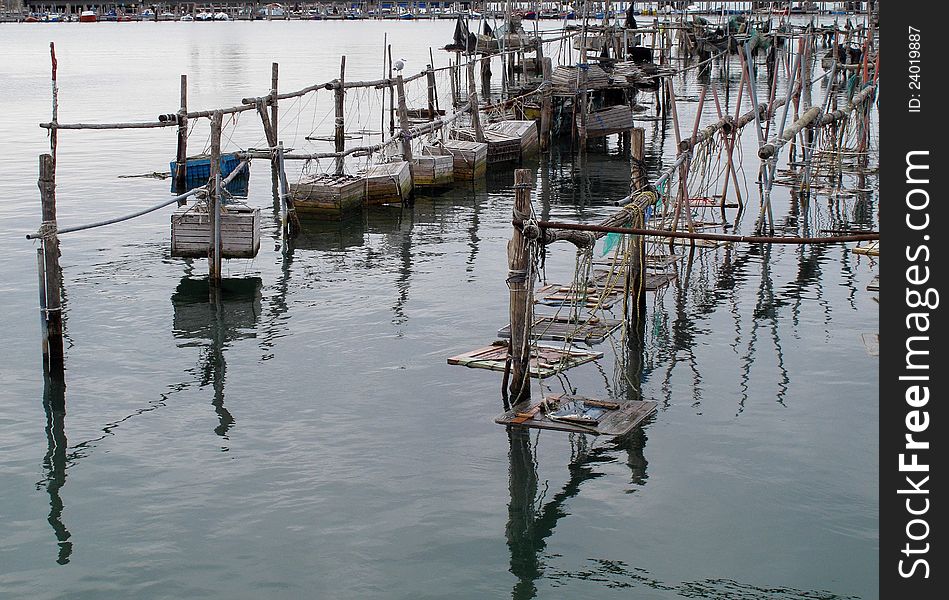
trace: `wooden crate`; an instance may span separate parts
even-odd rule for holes
[[[453,170],[454,160],[450,155],[424,155],[415,158],[411,165],[411,172],[413,184],[418,187],[440,187],[450,185],[453,181]]]
[[[536,123],[532,120],[508,120],[490,124],[486,129],[517,137],[520,142],[521,158],[536,154],[539,148],[539,136]]]
[[[487,145],[487,164],[494,164],[519,161],[521,157],[521,142],[519,137],[488,127],[484,127],[484,135]],[[458,128],[452,134],[457,140],[475,141],[477,137],[473,128]]]
[[[423,147],[423,153],[431,155],[447,155],[453,157],[453,179],[458,180],[474,180],[485,176],[486,170],[488,145],[484,143],[454,139]]]
[[[313,215],[317,217],[339,218],[349,211],[361,209],[365,203],[367,183],[365,178],[342,175],[320,174],[289,185],[291,198],[298,213]]]
[[[212,239],[211,228],[211,217],[206,203],[198,203],[177,208],[171,217],[172,242],[171,253],[172,257],[204,258],[208,256]],[[259,250],[260,244],[260,209],[243,206],[225,206],[221,220],[221,245],[223,258],[254,258]]]
[[[632,107],[623,105],[625,106],[615,106],[593,112],[588,115],[587,120],[587,137],[590,138],[603,136],[628,131],[634,127],[633,112]],[[577,118],[579,123],[579,115]]]
[[[383,163],[371,166],[366,173],[367,183],[367,191],[366,204],[373,205],[408,202],[411,197],[413,188],[410,163],[403,161],[394,161],[396,162]]]

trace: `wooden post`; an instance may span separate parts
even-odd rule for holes
[[[581,66],[580,81],[579,100],[581,105],[580,108],[580,115],[579,138],[581,152],[586,151],[587,135],[587,113],[588,95],[587,91],[588,83],[588,76],[587,69],[588,65],[585,63]]]
[[[449,62],[449,80],[451,88],[451,97],[452,107],[456,108],[458,104],[459,93],[457,88],[456,75],[457,66],[453,64],[451,60]]]
[[[485,142],[485,138],[480,119],[479,101],[474,76],[474,56],[467,64],[468,74],[468,97],[470,105],[471,122],[475,133],[475,138],[477,142]]]
[[[631,235],[628,241],[630,248],[624,303],[624,314],[628,320],[634,316],[645,317],[645,297],[644,272],[645,238],[640,235]],[[632,128],[630,132],[631,178],[631,194],[648,186],[648,174],[644,168],[645,142],[645,130],[641,128]],[[640,211],[630,213],[632,228],[645,227],[645,215]],[[635,314],[629,310],[632,305],[636,307]]]
[[[432,64],[428,64],[426,72],[427,84],[428,116],[428,121],[434,121],[436,117],[436,110],[435,89],[436,85],[434,69]]]
[[[644,158],[645,138],[645,130],[642,128],[634,128],[629,131],[630,135],[631,172],[630,193],[640,190],[648,184],[647,172],[642,167]]]
[[[55,188],[55,166],[52,154],[42,154],[39,159],[39,175],[38,186],[41,194],[43,229],[42,247],[44,263],[43,268],[45,275],[45,312],[47,344],[44,349],[49,353],[44,355],[44,366],[51,377],[62,380],[64,373],[64,353],[61,305],[61,280],[62,276],[59,261],[60,254],[57,227]]]
[[[342,153],[345,149],[344,107],[345,93],[345,75],[346,57],[344,54],[341,58],[339,79],[334,90],[335,108],[335,128],[334,132],[335,152]],[[336,158],[336,174],[339,175],[343,174],[345,161],[344,157],[340,156]]]
[[[532,179],[530,170],[518,168],[515,172],[515,197],[513,213],[514,229],[511,240],[507,243],[509,272],[507,282],[509,289],[509,306],[511,330],[510,358],[511,362],[511,381],[509,390],[512,406],[530,399],[529,371],[531,327],[533,319],[533,276],[527,239],[521,231],[522,224],[531,217],[531,195]]]
[[[215,111],[212,116],[211,125],[210,150],[210,174],[211,188],[208,195],[208,209],[211,222],[211,238],[212,242],[209,249],[209,277],[212,287],[219,286],[221,277],[220,210],[219,204],[221,200],[219,196],[220,185],[221,133],[222,129],[223,115],[222,111]],[[272,163],[276,166],[276,160]]]
[[[491,81],[492,77],[491,62],[491,57],[487,54],[483,54],[481,61],[481,70],[482,94],[489,102],[491,97]]]
[[[276,147],[279,138],[278,117],[278,63],[272,63],[270,100],[271,108],[270,120],[273,133],[273,139],[271,145],[272,150]],[[272,151],[271,156],[272,186],[273,194],[275,198],[279,195],[279,168],[275,151]]]
[[[278,63],[274,62],[272,65],[271,90],[271,123],[274,130],[276,133],[278,129]]]
[[[398,101],[400,125],[402,136],[401,142],[402,148],[403,160],[411,162],[413,159],[411,144],[411,138],[409,134],[409,123],[405,95],[403,77],[401,71],[396,75],[396,81]]]
[[[187,155],[188,122],[187,111],[187,75],[182,73],[180,87],[180,109],[178,115],[178,134],[177,143],[175,189],[177,194],[181,194],[187,191],[186,187]],[[186,200],[180,200],[179,206],[184,205]]]
[[[540,147],[541,151],[549,151],[551,133],[552,109],[552,62],[550,57],[544,57],[542,61],[542,69],[543,81],[545,88],[542,94],[542,103],[540,123]]]

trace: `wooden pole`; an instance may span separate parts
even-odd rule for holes
[[[472,127],[474,128],[476,142],[485,142],[485,138],[480,119],[479,99],[478,98],[477,89],[474,78],[474,60],[468,62],[467,66],[468,72],[468,95],[470,110]]]
[[[435,83],[435,75],[433,65],[429,64],[426,72],[427,84],[428,116],[428,121],[434,121],[436,117]]]
[[[178,129],[176,163],[175,190],[177,194],[181,194],[188,190],[186,181],[187,173],[187,148],[188,128],[187,105],[187,75],[182,74],[180,84],[180,109],[178,115]],[[180,200],[178,206],[186,204],[184,200]]]
[[[344,104],[345,98],[345,77],[346,55],[341,56],[340,73],[338,83],[334,90],[335,108],[335,129],[334,134],[335,148],[335,152],[340,153],[345,150]],[[341,156],[336,158],[336,175],[343,175],[345,158]]]
[[[631,235],[628,241],[630,245],[629,263],[627,269],[626,286],[624,300],[624,314],[628,320],[635,316],[641,318],[636,322],[640,322],[645,315],[644,257],[645,253],[645,238],[640,235]],[[631,194],[646,187],[648,183],[648,175],[644,167],[645,143],[645,130],[641,128],[632,128],[630,132],[631,178]],[[631,227],[645,227],[645,219],[642,210],[637,210],[630,213]],[[628,309],[633,306],[637,307],[634,314]]]
[[[403,135],[401,140],[403,160],[411,162],[413,158],[411,143],[410,127],[408,118],[405,94],[403,78],[400,71],[396,77],[396,83],[398,99],[400,126]]]
[[[279,138],[278,115],[278,63],[272,63],[271,82],[271,93],[270,97],[271,107],[270,121],[273,133],[273,138],[271,148],[276,148]],[[276,153],[272,152],[271,164],[272,178],[272,190],[275,198],[279,197],[279,168]]]
[[[529,373],[531,325],[533,318],[533,275],[528,242],[521,230],[524,221],[530,218],[532,213],[531,202],[532,179],[530,170],[518,168],[515,172],[515,197],[513,213],[514,231],[507,247],[509,271],[507,282],[509,289],[509,306],[511,330],[510,358],[511,362],[511,381],[509,390],[512,406],[530,399]]]
[[[389,104],[390,108],[389,119],[389,133],[390,137],[394,135],[395,131],[395,90],[391,84],[388,86],[389,90]],[[392,49],[390,43],[388,46],[388,81],[392,79],[393,72]]]
[[[543,82],[545,87],[542,96],[542,104],[540,124],[540,145],[541,151],[545,151],[549,150],[551,134],[552,108],[552,62],[550,57],[544,57],[542,60],[542,65]]]
[[[221,278],[220,222],[220,173],[221,137],[223,117],[222,113],[218,111],[212,116],[211,125],[210,152],[210,179],[212,184],[208,199],[208,209],[211,221],[211,238],[212,242],[209,249],[209,277],[212,287],[219,286]],[[276,166],[276,160],[272,163]]]
[[[64,357],[63,330],[61,308],[61,286],[62,276],[59,260],[60,251],[57,230],[55,187],[55,164],[51,154],[42,154],[39,160],[39,176],[38,185],[41,195],[43,226],[43,251],[45,279],[45,297],[46,333],[48,354],[44,356],[44,366],[51,377],[62,380],[64,372]]]

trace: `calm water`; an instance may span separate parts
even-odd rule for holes
[[[878,331],[878,306],[865,288],[877,268],[842,245],[721,248],[697,254],[669,289],[648,294],[642,392],[661,406],[644,428],[614,441],[550,432],[511,435],[491,421],[500,410],[498,374],[446,365],[446,357],[486,344],[507,321],[506,258],[512,200],[510,170],[493,174],[485,186],[418,200],[413,209],[379,208],[343,224],[310,224],[290,252],[281,252],[266,163],[254,164],[248,203],[262,207],[265,233],[257,259],[226,261],[227,293],[219,310],[206,303],[206,262],[170,258],[169,209],[117,226],[62,237],[67,348],[66,416],[46,412],[39,343],[34,244],[23,237],[38,226],[37,156],[49,147],[40,123],[50,116],[48,42],[56,41],[60,67],[61,121],[149,120],[177,109],[179,74],[188,73],[192,108],[227,106],[268,91],[271,61],[280,62],[281,90],[335,78],[340,53],[347,53],[347,79],[382,77],[383,32],[413,73],[428,63],[428,47],[448,43],[453,23],[238,22],[0,26],[0,147],[0,243],[4,354],[0,411],[0,596],[40,598],[324,597],[331,598],[875,598],[877,577],[878,361],[867,356],[860,333]],[[129,212],[167,197],[168,181],[118,177],[165,170],[174,153],[174,131],[60,133],[58,200],[61,226]],[[625,195],[629,166],[612,142],[575,165],[566,146],[539,163],[536,208],[552,218],[594,221],[611,212],[610,201]],[[282,137],[290,147],[327,150],[330,144],[303,139],[330,130],[332,97],[326,93],[281,107]],[[816,198],[806,222],[812,233],[853,221],[877,224],[876,180],[869,179],[869,193],[834,201]],[[569,384],[588,396],[623,398],[613,348],[604,343],[605,359],[568,372]],[[646,121],[648,159],[655,172],[673,156],[671,129]],[[352,129],[380,130],[380,94],[351,97]],[[262,145],[260,126],[249,112],[227,126],[226,148]],[[555,247],[546,265],[549,280],[569,282],[575,261],[571,248]],[[697,89],[692,75],[677,79],[684,130],[693,122]],[[750,186],[757,168],[750,127],[742,140]],[[775,188],[775,215],[780,222],[791,208],[786,188]],[[205,143],[206,121],[191,136],[192,149]],[[412,87],[409,104],[422,105],[424,89]],[[750,231],[756,208],[738,225]],[[724,94],[718,65],[711,81]],[[440,77],[442,103],[449,81]]]

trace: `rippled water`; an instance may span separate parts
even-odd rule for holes
[[[219,309],[207,304],[206,262],[171,259],[167,209],[122,225],[62,236],[67,343],[66,390],[44,389],[39,344],[34,244],[23,237],[40,223],[36,157],[49,148],[39,124],[49,116],[48,41],[55,40],[60,64],[60,121],[148,120],[177,109],[179,74],[189,74],[191,108],[212,108],[268,92],[271,61],[280,62],[281,90],[335,78],[340,53],[347,53],[347,79],[382,77],[383,32],[413,73],[427,64],[429,47],[447,43],[453,24],[446,22],[123,23],[0,26],[1,123],[0,208],[4,358],[0,412],[0,597],[375,597],[874,598],[877,578],[877,360],[866,355],[860,333],[878,331],[878,306],[865,288],[876,266],[843,245],[717,248],[679,263],[676,283],[647,299],[642,394],[660,401],[660,410],[641,430],[614,440],[547,432],[509,433],[492,422],[500,407],[498,374],[447,366],[446,357],[486,344],[507,321],[506,242],[511,232],[512,172],[492,173],[485,185],[418,199],[412,209],[380,207],[342,224],[308,223],[290,252],[281,252],[266,163],[254,164],[248,202],[263,209],[264,239],[257,259],[225,262],[225,294]],[[62,226],[129,212],[168,196],[168,181],[118,177],[165,170],[174,153],[174,132],[170,129],[123,132],[60,132],[58,214]],[[568,142],[537,163],[536,209],[552,219],[595,221],[613,210],[608,203],[626,194],[629,164],[612,142],[574,163]],[[807,221],[812,233],[852,222],[877,224],[877,183],[847,178],[872,190],[851,199],[815,198]],[[313,100],[281,105],[282,137],[296,148],[330,149],[303,137],[329,130],[332,98],[324,92]],[[604,344],[605,359],[568,372],[569,384],[591,397],[620,397],[613,349]],[[674,155],[671,128],[646,121],[648,162],[654,173]],[[255,119],[245,113],[225,133],[226,148],[247,147],[264,141]],[[546,264],[550,281],[570,281],[575,257],[567,246],[554,248]],[[693,122],[697,86],[692,75],[677,78],[683,131]],[[380,129],[379,94],[350,98],[352,112],[362,105],[367,129]],[[742,137],[751,202],[757,205],[753,131]],[[775,214],[779,221],[793,209],[786,188],[775,188]],[[46,400],[65,393],[66,416],[43,407]],[[711,76],[724,101],[723,74],[717,65]],[[738,229],[750,232],[756,210],[749,210]],[[419,105],[425,89],[410,88],[410,102]],[[439,77],[441,102],[447,97],[448,79]],[[205,142],[197,128],[192,147]]]

